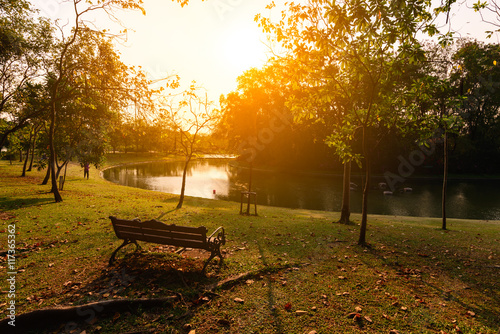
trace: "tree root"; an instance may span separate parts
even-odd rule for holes
[[[140,306],[144,308],[149,308],[161,306],[167,303],[171,303],[179,299],[178,295],[168,297],[151,299],[147,298],[106,300],[77,306],[65,307],[55,307],[36,310],[15,316],[15,327],[11,325],[13,319],[7,318],[0,321],[0,333],[22,333],[30,331],[37,331],[52,326],[63,325],[66,323],[67,327],[76,326],[76,323],[80,323],[85,322],[90,324],[94,322],[96,317],[105,314],[128,311],[129,309]]]

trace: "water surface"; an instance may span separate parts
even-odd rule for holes
[[[257,192],[257,203],[263,205],[331,211],[340,211],[342,199],[342,176],[306,173],[290,173],[254,170],[252,176],[252,191]],[[249,178],[249,170],[231,166],[229,159],[206,159],[192,161],[189,166],[186,187],[186,195],[191,196],[235,201],[239,203],[242,191],[246,191]],[[403,186],[414,189],[410,193],[397,192],[393,195],[384,195],[381,189],[371,189],[369,200],[369,213],[374,214],[428,217],[441,217],[441,193],[442,181],[435,179],[410,179]],[[500,220],[500,180],[449,180],[448,187],[447,216],[452,218]],[[184,162],[159,162],[111,168],[103,172],[104,178],[115,183],[133,187],[175,194],[180,194]],[[361,212],[361,191],[353,190],[351,194],[351,212]],[[353,177],[353,182],[362,185],[362,179]],[[373,183],[376,184],[385,180],[374,178]]]

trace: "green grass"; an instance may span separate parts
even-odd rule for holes
[[[199,333],[308,333],[314,330],[318,333],[387,333],[394,328],[401,333],[496,333],[500,330],[500,222],[449,219],[449,231],[440,231],[440,220],[428,218],[369,216],[368,237],[369,247],[364,248],[357,245],[359,215],[353,215],[354,225],[342,225],[331,223],[339,218],[338,213],[268,207],[259,207],[259,216],[239,216],[239,203],[193,198],[188,197],[182,210],[174,210],[178,196],[116,185],[102,180],[93,168],[90,180],[83,180],[83,169],[75,165],[69,167],[62,203],[54,203],[48,187],[40,185],[44,173],[31,171],[26,178],[20,178],[22,164],[0,161],[0,252],[6,250],[7,225],[16,223],[17,314],[56,305],[78,305],[104,299],[170,296],[176,294],[183,298],[172,305],[153,309],[131,309],[124,314],[98,315],[88,323],[78,323],[76,333],[110,333],[150,331],[157,333],[187,333],[189,327]],[[158,217],[164,213],[163,222],[194,226],[204,225],[211,231],[223,225],[229,240],[225,246],[225,265],[219,270],[218,265],[210,265],[206,276],[199,274],[204,261],[194,252],[180,256],[167,251],[166,247],[142,243],[143,252],[132,254],[133,247],[125,247],[126,252],[113,267],[107,268],[108,257],[121,242],[113,233],[108,216],[131,219],[137,217],[144,220]],[[109,165],[159,158],[148,155],[110,155]],[[208,286],[243,273],[249,274],[209,293]],[[5,319],[7,296],[4,292],[0,300],[0,317]],[[347,315],[354,311],[361,315],[360,322]],[[66,323],[48,332],[65,332]],[[2,270],[6,270],[6,258],[2,256]],[[1,291],[8,289],[4,280]],[[235,302],[235,298],[244,299],[243,303]],[[307,311],[302,316],[297,311]]]

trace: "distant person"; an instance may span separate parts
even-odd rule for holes
[[[89,178],[89,173],[90,167],[89,163],[86,162],[84,165],[84,178],[90,179]]]

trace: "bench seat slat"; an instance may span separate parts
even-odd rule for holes
[[[141,228],[137,226],[133,226],[121,225],[117,224],[115,228],[116,230],[117,228],[119,232],[124,231],[129,232],[133,232],[142,233],[141,230]]]
[[[169,225],[159,221],[153,220],[149,220],[151,221],[146,221],[141,223],[142,228],[146,228],[162,230],[172,230],[187,233],[201,234],[205,234],[205,236],[207,232],[207,228],[203,226],[198,227],[180,226],[173,224]]]
[[[139,233],[125,232],[120,232],[119,234],[119,238],[122,239],[128,239],[132,240],[141,241],[143,238],[143,234]]]
[[[152,235],[175,239],[191,239],[199,241],[204,241],[206,240],[206,236],[198,234],[187,233],[183,233],[175,231],[156,230],[148,229],[142,229],[142,233],[145,235]]]
[[[143,236],[141,240],[143,241],[155,243],[160,244],[171,245],[179,247],[197,248],[202,249],[206,249],[208,248],[204,242],[182,239],[174,239],[166,238],[155,236]]]
[[[115,225],[126,226],[137,227],[138,222],[141,222],[137,220],[128,220],[116,219],[115,217],[114,223]]]

